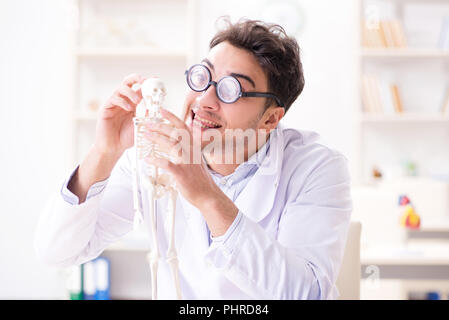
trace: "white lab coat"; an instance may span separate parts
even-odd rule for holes
[[[338,294],[335,285],[343,255],[352,207],[350,193],[350,180],[345,157],[338,153],[316,142],[318,137],[315,133],[279,127],[271,135],[269,151],[263,162],[235,202],[240,211],[238,223],[234,223],[224,237],[210,245],[205,221],[200,211],[180,196],[177,202],[175,240],[179,260],[180,282],[183,298],[190,299],[321,299],[336,298]],[[135,152],[130,149],[124,153],[112,172],[103,191],[78,206],[65,202],[59,191],[50,199],[40,217],[35,238],[36,253],[43,261],[54,266],[66,266],[83,263],[98,256],[108,246],[133,229],[133,207],[131,170]],[[158,200],[158,236],[161,255],[158,276],[158,293],[160,299],[175,299],[175,291],[169,267],[164,258],[168,245],[167,220],[164,211],[166,200]],[[144,224],[149,225],[147,215]]]

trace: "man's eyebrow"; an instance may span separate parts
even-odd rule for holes
[[[251,83],[251,85],[252,85],[254,89],[255,87],[255,83],[249,76],[237,73],[231,73],[231,77],[232,76],[239,78],[239,77],[244,79]]]
[[[214,71],[215,71],[214,69],[214,65],[206,58],[201,61],[204,62]]]
[[[230,75],[235,77],[238,78],[242,78],[246,80],[255,88],[255,82],[248,76],[243,74],[237,73],[231,73]],[[205,58],[201,61],[204,62],[214,71],[214,65],[206,58]]]

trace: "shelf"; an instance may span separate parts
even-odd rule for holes
[[[75,54],[77,57],[88,58],[120,57],[145,57],[162,58],[183,59],[187,59],[188,56],[186,52],[182,51],[170,50],[162,49],[158,49],[150,47],[132,48],[118,48],[114,47],[108,48],[101,48],[87,47],[85,48],[79,48],[75,49]]]
[[[449,116],[436,113],[414,113],[392,114],[365,114],[367,113],[361,115],[361,119],[360,119],[362,123],[424,123],[430,123],[435,124],[439,123],[444,124],[449,124]]]
[[[118,242],[114,244],[113,244],[105,249],[105,251],[125,252],[145,253],[149,253],[149,248],[143,244],[142,245],[138,244],[129,244]]]
[[[390,265],[401,266],[405,265],[420,266],[444,266],[449,265],[449,253],[448,244],[444,242],[430,244],[409,246],[399,245],[381,245],[366,247],[361,249],[361,265]]]
[[[438,58],[449,59],[449,50],[445,50],[434,48],[378,48],[361,48],[361,56],[365,58]]]
[[[444,218],[446,219],[430,220],[429,222],[429,219],[424,220],[421,226],[418,230],[412,230],[414,229],[407,231],[410,233],[449,233],[449,218]]]

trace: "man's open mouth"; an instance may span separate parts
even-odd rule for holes
[[[193,125],[201,127],[202,129],[219,128],[222,126],[218,123],[211,120],[207,119],[201,117],[192,110],[191,109],[191,113],[192,121]]]

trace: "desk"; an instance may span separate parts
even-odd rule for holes
[[[378,268],[380,279],[449,279],[449,242],[445,241],[426,241],[418,243],[411,243],[404,245],[380,245],[365,247],[361,249],[362,278],[368,278],[372,273],[373,267],[366,269],[372,265]]]

